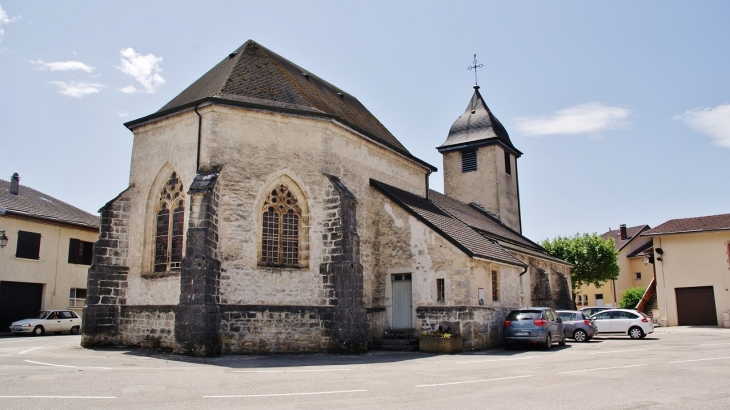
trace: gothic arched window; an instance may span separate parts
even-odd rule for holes
[[[154,272],[166,272],[180,269],[183,251],[184,213],[185,207],[182,182],[174,171],[163,188],[156,208],[155,225]]]
[[[295,266],[300,266],[299,238],[301,227],[301,220],[302,212],[297,198],[285,184],[279,184],[268,193],[262,209],[262,243],[260,263],[265,264]]]

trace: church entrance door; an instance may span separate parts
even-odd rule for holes
[[[412,287],[411,274],[397,274],[392,276],[393,319],[392,328],[397,329],[407,329],[413,327],[412,312]]]

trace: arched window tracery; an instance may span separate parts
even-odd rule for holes
[[[260,263],[265,264],[293,266],[300,266],[300,236],[302,216],[302,211],[297,198],[285,184],[277,184],[267,195],[262,210],[262,243]]]
[[[158,202],[155,220],[154,272],[165,272],[179,270],[181,265],[183,252],[184,218],[184,211],[185,205],[182,182],[175,172],[173,172],[161,191]]]

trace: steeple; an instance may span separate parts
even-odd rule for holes
[[[466,109],[456,120],[450,128],[446,141],[436,149],[443,155],[444,191],[446,195],[465,203],[471,204],[490,213],[511,229],[521,233],[521,220],[519,198],[519,190],[516,161],[522,154],[512,143],[505,128],[490,110],[479,91],[480,86],[474,85],[474,92]]]

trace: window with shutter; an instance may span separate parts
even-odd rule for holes
[[[37,233],[23,231],[19,231],[16,252],[16,258],[31,259],[39,260],[41,234]]]

